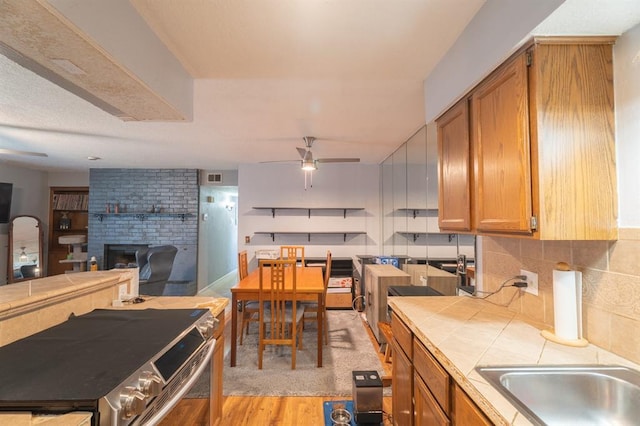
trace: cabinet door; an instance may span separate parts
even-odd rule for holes
[[[451,407],[450,398],[451,393],[450,388],[450,376],[440,364],[422,344],[417,339],[413,339],[413,363],[416,374],[422,378],[425,384],[429,389],[432,396],[440,406],[444,412],[449,412]]]
[[[439,202],[439,218],[438,223],[441,230],[448,230],[467,231],[471,230],[471,184],[470,180],[471,172],[469,130],[469,118],[468,101],[466,97],[437,120],[438,144],[438,156],[439,190],[438,194]]]
[[[414,376],[414,426],[438,426],[451,425],[449,419],[440,407],[424,382],[417,373]]]
[[[474,167],[474,224],[478,231],[498,231],[518,233],[531,233],[532,199],[528,95],[527,55],[523,54],[506,64],[479,86],[472,96],[472,132]]]
[[[492,424],[480,410],[472,400],[467,396],[465,392],[456,385],[454,387],[454,400],[453,423],[458,426],[491,426]]]
[[[393,353],[392,360],[392,409],[394,425],[401,426],[413,426],[413,368],[411,362],[395,339],[393,339],[392,349]]]
[[[582,240],[613,240],[618,238],[617,218],[616,162],[612,43],[592,43],[578,39],[575,44],[558,44],[536,45],[533,51],[533,59],[529,74],[531,110],[532,152],[532,168],[535,188],[537,182],[539,196],[534,201],[534,212],[538,217],[540,239]]]

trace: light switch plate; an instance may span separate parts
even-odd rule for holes
[[[525,270],[520,270],[520,274],[526,276],[527,287],[523,290],[528,293],[538,296],[538,275],[537,273]]]

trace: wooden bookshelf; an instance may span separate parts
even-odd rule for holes
[[[62,274],[73,270],[73,263],[60,261],[66,259],[70,249],[66,244],[59,244],[58,240],[60,236],[71,235],[88,235],[88,211],[89,187],[50,187],[49,216],[48,254],[47,271],[47,276]]]

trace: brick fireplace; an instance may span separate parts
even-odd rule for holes
[[[136,263],[136,252],[140,249],[148,248],[149,244],[104,244],[104,261],[105,269],[111,269],[119,267],[125,267],[132,263]]]
[[[88,256],[96,256],[100,269],[107,269],[130,259],[137,247],[170,244],[178,248],[170,279],[171,294],[188,295],[195,293],[197,272],[198,216],[199,189],[198,184],[198,171],[194,169],[90,169],[90,178]],[[106,251],[110,248],[118,248],[110,260]]]

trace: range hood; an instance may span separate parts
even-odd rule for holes
[[[115,116],[125,121],[181,121],[190,120],[190,111],[181,111],[120,63],[50,4],[42,0],[4,0],[0,17],[0,53],[24,67]]]

